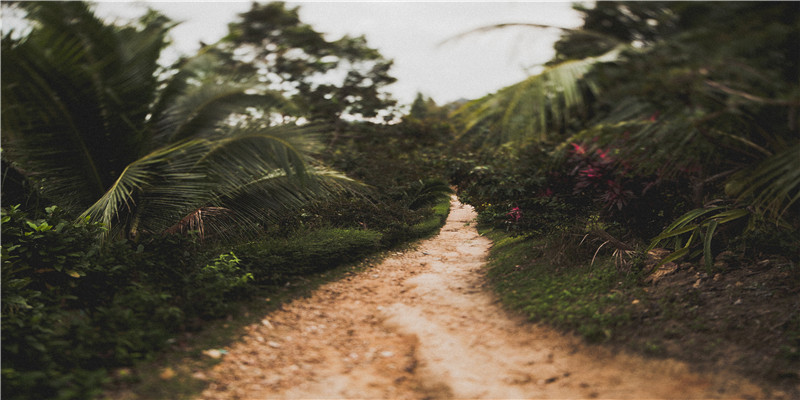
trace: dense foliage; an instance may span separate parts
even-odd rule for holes
[[[636,242],[675,249],[674,258],[704,256],[709,265],[715,254],[735,248],[753,255],[760,252],[742,239],[764,234],[783,236],[784,247],[777,251],[797,261],[797,254],[789,249],[797,245],[800,209],[798,110],[800,69],[797,46],[800,11],[796,3],[627,3],[601,2],[595,7],[579,9],[587,16],[582,30],[566,31],[556,48],[559,54],[542,74],[464,106],[456,115],[465,122],[461,141],[481,155],[454,163],[453,174],[463,197],[485,212],[484,219],[527,231],[553,230],[552,221],[571,220],[567,223],[606,241],[609,231],[623,240],[611,241],[618,249],[631,250]]]
[[[57,207],[48,208],[44,218],[34,219],[15,207],[2,209],[2,288],[3,292],[2,313],[3,398],[85,398],[96,392],[108,369],[120,365],[126,365],[161,347],[177,331],[195,323],[198,318],[225,316],[229,301],[247,294],[246,286],[253,276],[237,266],[239,261],[232,253],[215,257],[200,251],[196,242],[181,236],[171,236],[138,244],[124,239],[101,244],[95,239],[103,225],[82,220],[76,222]]]
[[[296,46],[300,30],[319,38],[319,50],[307,49],[309,56],[328,57],[338,54],[353,69],[342,93],[357,85],[364,96],[380,96],[373,91],[394,79],[387,75],[390,63],[358,37],[328,43],[281,4],[255,7],[233,31],[256,25],[264,13],[279,13],[279,30],[233,35],[213,50],[207,48],[167,69],[156,64],[172,22],[153,12],[127,25],[113,25],[95,18],[89,5],[78,2],[27,2],[13,5],[23,10],[34,29],[20,38],[11,34],[3,37],[2,100],[3,125],[2,298],[3,398],[90,398],[97,395],[114,370],[151,357],[183,331],[201,329],[206,320],[230,315],[239,301],[257,293],[268,296],[293,278],[324,270],[437,231],[448,212],[449,185],[422,162],[425,146],[415,142],[430,129],[422,120],[393,127],[365,123],[296,126],[277,116],[306,116],[330,122],[344,112],[371,116],[393,103],[388,98],[372,103],[362,100],[334,110],[317,110],[312,97],[325,97],[333,87],[312,87],[285,69],[302,61],[282,59],[269,67],[282,76],[282,83],[300,89],[305,99],[261,85],[258,78],[219,67],[229,43],[244,46],[265,34],[264,40]],[[355,76],[368,63],[371,69],[361,79],[376,79],[374,88],[364,87]],[[323,74],[337,66],[312,62],[307,71]],[[365,182],[357,182],[324,166],[324,161]],[[331,143],[326,149],[318,145],[311,132]]]

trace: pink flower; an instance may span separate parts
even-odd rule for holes
[[[520,208],[518,207],[513,207],[510,212],[506,213],[509,218],[509,219],[516,223],[522,218],[522,213]]]
[[[585,154],[585,149],[581,146],[575,143],[571,143],[571,144],[573,147],[576,154]]]
[[[602,175],[601,171],[593,166],[590,165],[585,168],[580,170],[579,174],[588,178],[598,178],[602,176]]]

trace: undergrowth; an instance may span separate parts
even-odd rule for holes
[[[102,398],[107,399],[192,399],[203,390],[207,382],[194,376],[195,372],[210,368],[219,361],[206,356],[203,351],[227,346],[245,334],[247,326],[259,323],[267,313],[294,299],[308,296],[321,285],[358,273],[378,264],[391,252],[401,250],[412,242],[410,241],[389,247],[374,248],[375,243],[380,241],[380,235],[375,232],[337,229],[325,229],[317,231],[298,232],[289,239],[264,240],[240,246],[239,252],[246,255],[243,263],[249,265],[260,284],[251,298],[235,303],[227,318],[208,322],[201,331],[180,333],[171,343],[171,347],[159,353],[155,359],[141,361],[134,367],[123,367],[114,371],[111,382]],[[409,228],[416,239],[435,235],[443,225],[450,211],[449,200],[442,198],[434,205],[432,216],[420,223]],[[276,258],[269,261],[255,261],[255,256],[260,253],[269,257],[269,251],[274,251],[285,263],[310,266],[302,273],[295,273],[277,263]],[[319,244],[324,243],[330,245],[328,254],[325,246],[317,245],[311,247],[319,262],[314,262],[315,258],[298,250],[312,238]],[[345,259],[350,260],[330,263],[328,268],[316,268],[332,260],[330,254],[341,254],[351,252]],[[164,370],[175,374],[169,379],[163,379]]]
[[[49,208],[45,218],[33,218],[17,208],[9,207],[2,212],[2,397],[10,399],[59,399],[94,398],[111,378],[111,372],[154,357],[183,333],[200,331],[209,321],[231,315],[241,303],[256,296],[278,298],[287,283],[302,284],[310,282],[315,275],[386,249],[380,232],[362,229],[325,228],[297,231],[287,237],[266,239],[233,247],[206,247],[189,237],[170,235],[140,242],[121,240],[102,244],[94,239],[103,228],[100,224],[72,220],[55,208]],[[447,199],[441,199],[428,219],[418,224],[404,227],[404,238],[412,239],[436,233],[449,209]]]

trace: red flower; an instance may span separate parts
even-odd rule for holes
[[[575,143],[571,143],[571,144],[573,147],[576,154],[585,154],[585,149],[581,146]]]

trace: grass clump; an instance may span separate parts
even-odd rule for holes
[[[441,197],[438,201],[432,208],[433,214],[422,222],[412,225],[409,229],[409,237],[414,239],[427,237],[435,234],[445,222],[450,211],[450,202],[448,197]]]
[[[532,321],[545,323],[560,329],[576,331],[590,342],[599,342],[611,338],[616,328],[631,321],[631,314],[626,310],[631,292],[635,292],[636,278],[619,274],[611,262],[586,266],[559,266],[544,257],[546,244],[544,240],[523,236],[512,236],[502,231],[492,230],[485,234],[496,243],[491,250],[488,278],[506,306],[522,313]]]

